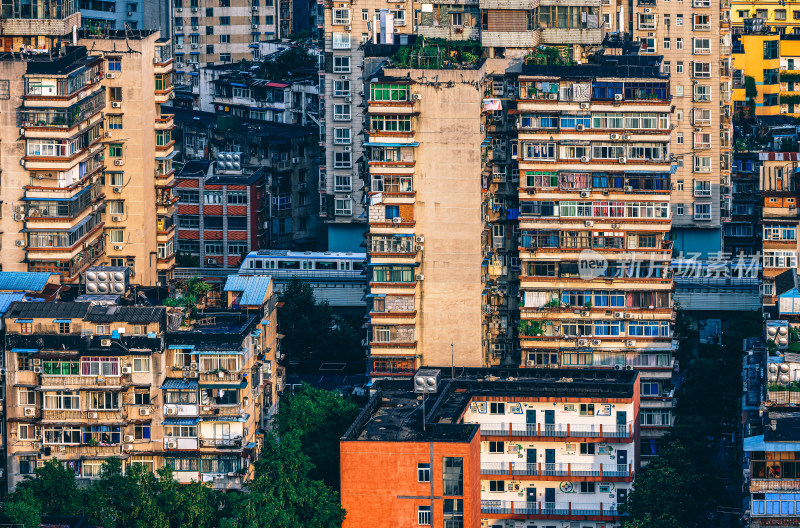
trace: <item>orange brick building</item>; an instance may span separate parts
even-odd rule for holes
[[[340,441],[342,505],[348,513],[342,528],[397,528],[427,526],[442,528],[508,527],[524,521],[526,526],[572,525],[591,528],[608,528],[619,525],[618,506],[626,500],[639,465],[639,377],[636,371],[584,370],[510,370],[462,369],[459,379],[441,380],[424,396],[414,391],[415,381],[378,381],[369,403]]]

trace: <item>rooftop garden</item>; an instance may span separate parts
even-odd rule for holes
[[[450,41],[438,38],[426,38],[420,35],[413,46],[402,46],[391,59],[392,66],[396,68],[441,69],[473,69],[477,67],[481,58],[481,46],[479,42],[469,41]]]
[[[570,59],[571,48],[568,46],[539,46],[530,52],[525,58],[526,65],[561,66],[568,66],[576,64]]]

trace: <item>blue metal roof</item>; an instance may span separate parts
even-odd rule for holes
[[[24,297],[26,293],[20,292],[12,292],[8,293],[0,293],[0,315],[5,314],[9,307],[13,302],[21,301]]]
[[[800,451],[800,442],[786,442],[764,441],[764,435],[754,436],[755,437],[744,438],[743,445],[743,450],[746,452],[762,451],[781,452],[787,452]]]
[[[227,292],[243,292],[239,302],[240,306],[260,306],[266,302],[271,280],[271,276],[261,275],[229,275],[223,290]]]
[[[163,421],[163,425],[195,425],[199,422],[199,418],[194,417],[192,418],[165,418]]]
[[[193,390],[198,388],[198,381],[195,379],[166,379],[162,385],[161,389],[184,390]]]
[[[45,287],[48,281],[53,274],[48,272],[0,272],[0,291],[18,291],[41,292]]]

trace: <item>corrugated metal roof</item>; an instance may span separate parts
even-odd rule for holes
[[[0,315],[3,315],[8,309],[13,302],[20,301],[25,297],[25,293],[19,292],[12,292],[8,293],[0,293]]]
[[[22,291],[41,292],[45,287],[53,273],[45,272],[0,272],[0,291]]]
[[[271,276],[259,275],[250,275],[246,276],[234,275],[230,275],[227,279],[224,289],[227,292],[243,292],[239,303],[240,306],[260,306],[266,302],[271,280]]]
[[[162,423],[164,425],[195,425],[199,422],[199,418],[195,417],[189,418],[165,418]]]
[[[198,388],[198,381],[195,379],[179,379],[167,378],[163,383],[161,387],[162,389],[185,390],[192,390]]]
[[[162,321],[165,316],[165,307],[129,306],[105,305],[93,305],[89,310],[85,318],[87,321],[99,323],[124,322],[135,324],[143,324]]]
[[[90,307],[88,303],[65,302],[14,302],[9,308],[6,314],[7,317],[36,319],[34,318],[83,319]]]

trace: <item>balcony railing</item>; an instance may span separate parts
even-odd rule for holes
[[[616,504],[568,502],[535,502],[491,500],[481,500],[481,514],[511,514],[556,517],[589,516],[614,517],[619,515]]]
[[[200,438],[200,447],[217,448],[242,448],[242,438],[238,438],[230,438],[226,439],[222,438]]]
[[[482,436],[539,437],[546,438],[629,438],[633,433],[633,422],[628,422],[624,425],[602,425],[542,424],[496,423],[480,423],[480,431]]]
[[[242,414],[243,410],[239,405],[228,405],[224,406],[210,405],[202,405],[200,414],[204,416],[238,416]]]
[[[493,463],[481,463],[481,475],[498,475],[552,477],[588,477],[617,478],[628,478],[633,476],[633,471],[630,464],[598,464],[564,463],[537,463],[531,464],[520,462],[495,462]]]

